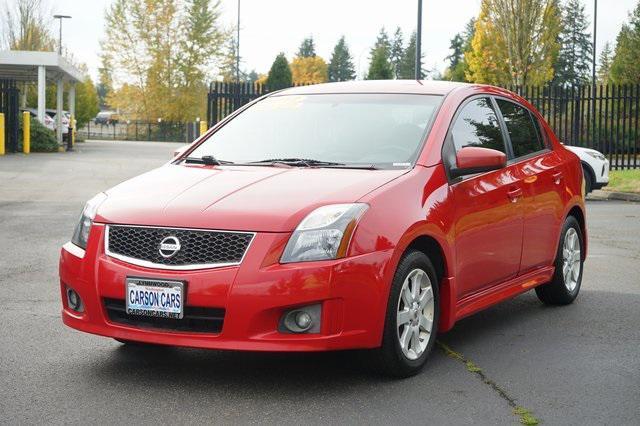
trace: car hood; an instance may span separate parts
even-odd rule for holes
[[[272,232],[290,232],[313,209],[326,204],[355,202],[368,193],[407,172],[407,170],[370,170],[315,168],[241,166],[227,166],[211,167],[196,165],[179,165],[169,164],[124,182],[106,192],[108,197],[98,209],[96,222],[154,226],[180,227]]]

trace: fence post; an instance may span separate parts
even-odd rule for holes
[[[0,112],[0,155],[5,155],[5,127],[4,114]]]
[[[205,120],[201,120],[200,123],[200,136],[204,135],[206,132],[208,128],[207,127],[207,121]]]
[[[24,111],[23,114],[23,151],[26,155],[30,153],[30,114],[28,111]]]

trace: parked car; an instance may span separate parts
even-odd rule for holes
[[[365,81],[298,87],[269,94],[235,112],[167,164],[98,194],[87,203],[70,241],[62,247],[59,268],[63,323],[78,330],[110,337],[119,341],[218,349],[261,351],[326,351],[346,349],[370,349],[384,372],[401,377],[417,373],[423,366],[439,332],[450,330],[459,320],[533,288],[543,304],[572,304],[580,289],[587,242],[580,158],[561,145],[540,114],[527,101],[508,91],[489,86],[427,81]]]
[[[598,151],[593,149],[573,146],[566,146],[567,149],[578,155],[581,161],[585,183],[586,191],[587,194],[596,189],[600,189],[608,185],[609,181],[609,173],[610,165],[608,160],[603,154]]]
[[[118,116],[115,112],[111,111],[102,111],[97,114],[97,115],[94,120],[95,125],[96,124],[108,125],[117,124],[118,122]]]
[[[47,114],[45,112],[43,125],[50,130],[55,131],[55,122],[53,118]],[[20,108],[21,113],[22,112],[27,111],[30,113],[30,117],[33,119],[37,119],[37,109],[31,108]]]
[[[62,125],[62,134],[64,135],[68,134],[70,122],[70,112],[62,110],[62,120],[61,118]],[[57,113],[57,109],[45,109],[45,115],[50,117],[53,121],[53,130],[55,131],[57,127],[57,118],[56,120]]]

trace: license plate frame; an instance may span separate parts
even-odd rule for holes
[[[184,317],[185,295],[186,282],[177,280],[160,279],[141,277],[126,277],[125,284],[125,311],[127,315],[162,318],[179,320]],[[140,294],[139,291],[145,291],[145,294]],[[175,297],[171,299],[172,294]]]

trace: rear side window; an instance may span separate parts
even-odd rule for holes
[[[500,151],[506,154],[505,146],[501,130],[496,113],[493,108],[490,98],[478,98],[471,101],[464,106],[454,124],[452,131],[452,135],[456,151],[468,146],[488,148]]]
[[[514,152],[514,157],[517,158],[538,152],[544,149],[544,145],[540,137],[539,131],[530,112],[525,108],[511,102],[497,98],[497,102],[504,119]]]

